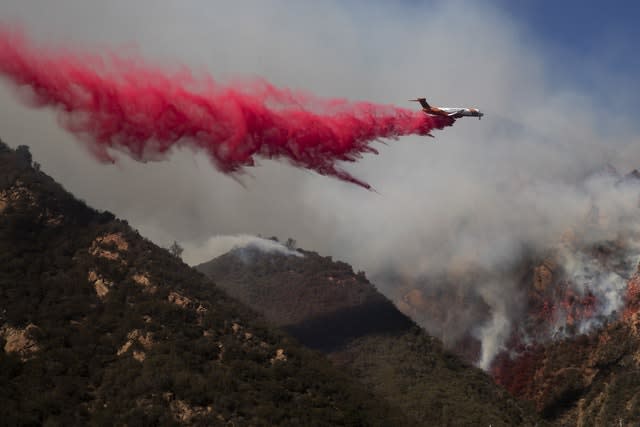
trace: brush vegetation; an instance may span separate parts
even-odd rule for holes
[[[348,264],[307,251],[299,250],[304,257],[287,256],[275,253],[266,253],[250,247],[232,251],[196,268],[208,275],[231,295],[264,314],[267,319],[286,330],[308,347],[322,351],[338,366],[357,379],[380,398],[401,409],[410,419],[412,425],[435,426],[476,426],[480,425],[507,426],[544,425],[533,410],[533,405],[522,403],[511,396],[486,373],[464,362],[456,356],[444,350],[440,341],[428,335],[400,311],[370,283],[362,272],[356,273]]]
[[[255,312],[232,299],[200,273],[192,269],[168,251],[155,246],[109,212],[98,212],[72,196],[34,165],[26,146],[14,151],[0,143],[0,350],[0,410],[0,425],[226,425],[317,425],[386,426],[408,425],[404,415],[337,370],[330,362],[267,324]]]

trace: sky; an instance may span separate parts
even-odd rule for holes
[[[634,94],[640,90],[640,58],[636,53],[636,42],[640,37],[640,27],[636,24],[640,18],[640,3],[626,0],[617,1],[606,4],[594,1],[569,0],[560,2],[527,0],[514,2],[505,0],[495,3],[527,34],[528,39],[542,50],[560,85],[573,85],[579,90],[592,92],[599,98],[623,111],[629,111],[640,107],[640,101]],[[609,80],[618,80],[615,90],[611,91]]]
[[[163,161],[138,163],[122,155],[114,165],[97,164],[80,141],[58,127],[54,110],[29,110],[9,84],[0,80],[0,138],[11,146],[27,144],[44,171],[95,208],[110,210],[155,242],[166,247],[175,240],[185,247],[184,260],[195,265],[224,252],[234,240],[215,236],[257,234],[296,239],[300,247],[349,262],[375,280],[390,272],[408,278],[430,278],[472,269],[495,272],[470,283],[493,311],[492,321],[486,324],[460,323],[475,328],[485,345],[484,361],[489,360],[517,316],[519,294],[510,278],[503,274],[526,250],[552,247],[564,232],[582,222],[595,202],[612,220],[612,233],[623,231],[637,208],[623,189],[612,191],[600,172],[610,164],[624,174],[640,165],[638,110],[638,59],[633,50],[638,10],[622,1],[617,8],[588,2],[524,2],[488,1],[324,2],[254,1],[58,0],[55,4],[34,0],[4,0],[0,5],[1,22],[21,25],[25,32],[41,43],[95,52],[124,52],[171,71],[186,66],[224,82],[237,77],[262,76],[277,85],[306,90],[324,97],[337,96],[416,108],[406,100],[425,95],[433,105],[481,107],[484,119],[461,119],[452,127],[434,133],[436,139],[412,137],[376,144],[381,154],[368,156],[344,168],[376,187],[375,192],[266,159],[236,180],[217,171],[202,153],[178,149]],[[396,297],[395,284],[378,280],[375,284],[390,297]]]

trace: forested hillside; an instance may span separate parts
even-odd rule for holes
[[[432,426],[436,425],[467,426],[485,425],[502,426],[543,425],[535,414],[532,405],[522,404],[493,382],[490,376],[443,349],[440,341],[429,336],[404,315],[368,281],[363,272],[355,273],[349,265],[312,252],[299,250],[303,257],[264,252],[249,247],[234,250],[196,268],[208,275],[230,294],[262,313],[273,323],[283,328],[306,345],[324,352],[340,367],[357,378],[377,395],[405,412],[413,425]]]
[[[338,371],[328,361],[265,324],[256,313],[232,299],[203,276],[166,251],[143,238],[124,221],[107,212],[97,212],[71,196],[33,163],[27,147],[14,151],[0,143],[0,349],[0,416],[1,425],[292,425],[407,425],[404,416]]]

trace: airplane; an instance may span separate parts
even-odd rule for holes
[[[478,117],[480,120],[484,114],[477,109],[473,108],[459,108],[441,107],[443,108],[430,106],[427,102],[425,98],[418,98],[410,100],[411,101],[420,103],[424,112],[427,114],[439,116],[450,117],[456,119],[465,116]]]

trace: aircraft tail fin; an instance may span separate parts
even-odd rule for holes
[[[419,102],[421,106],[425,109],[429,109],[431,108],[429,104],[427,102],[425,98],[416,98],[418,99],[413,99],[409,101]]]

